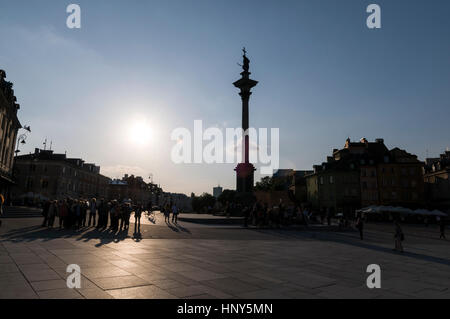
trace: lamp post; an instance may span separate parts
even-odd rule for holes
[[[20,154],[19,146],[20,144],[24,145],[26,144],[27,134],[26,132],[18,136],[17,144],[15,152],[15,156],[17,156],[19,152]],[[26,126],[26,125],[22,128],[29,133],[31,133],[31,129],[30,126]]]

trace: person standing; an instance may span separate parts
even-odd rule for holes
[[[129,202],[125,204],[124,214],[123,216],[125,223],[125,229],[129,229],[130,219],[132,210],[132,206],[130,202]]]
[[[43,205],[43,207],[42,214],[44,218],[43,222],[42,227],[46,227],[48,224],[48,213],[50,205],[50,201],[48,200],[46,200]]]
[[[81,221],[82,227],[86,227],[87,216],[87,212],[89,205],[87,201],[83,199],[80,202],[81,217]]]
[[[446,239],[445,234],[446,223],[444,218],[441,217],[440,222],[440,239]]]
[[[81,228],[82,222],[81,210],[80,203],[81,205],[80,201],[79,201],[75,199],[72,206],[72,209],[74,217],[74,224],[75,224],[77,229]]]
[[[394,234],[395,242],[395,246],[394,250],[399,251],[403,253],[404,252],[402,243],[404,240],[404,234],[400,225],[399,221],[396,219],[394,223],[395,229],[395,236]]]
[[[98,219],[96,228],[99,229],[100,229],[104,227],[105,219],[105,206],[106,204],[103,198],[102,198],[98,204],[97,206],[98,214]],[[107,218],[106,221],[107,223]]]
[[[356,223],[355,225],[358,230],[360,235],[360,239],[363,240],[363,232],[364,224],[363,220],[362,215],[361,213],[358,213],[358,217],[357,218]]]
[[[174,203],[172,207],[172,222],[176,224],[178,219],[178,209],[175,203]]]
[[[66,221],[68,214],[68,210],[66,202],[66,200],[61,200],[57,203],[59,203],[58,208],[59,225],[59,229],[61,229],[64,227],[66,227],[67,229]]]
[[[55,217],[57,213],[57,205],[56,201],[51,201],[48,210],[48,226],[49,228],[53,228]]]
[[[2,196],[4,195],[0,193],[0,218],[2,217],[3,213],[3,207],[5,200],[4,196]],[[2,221],[0,219],[0,226],[2,225]]]
[[[92,226],[94,227],[96,226],[96,220],[97,208],[96,199],[94,198],[92,198],[90,202],[89,209],[89,214],[88,227],[90,227],[91,225],[91,220],[93,220]],[[100,220],[100,217],[99,218]]]

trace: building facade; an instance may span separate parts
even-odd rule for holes
[[[10,198],[10,191],[11,187],[14,183],[13,170],[13,165],[14,155],[18,130],[22,127],[16,114],[20,108],[19,104],[16,103],[17,100],[14,94],[13,85],[12,83],[5,80],[6,76],[6,72],[0,69],[0,193],[3,194],[8,202]]]
[[[333,155],[327,158],[327,162],[314,166],[314,173],[306,176],[307,192],[307,198],[310,205],[315,209],[334,213],[353,214],[359,208],[372,205],[401,206],[411,208],[420,208],[424,206],[425,200],[424,185],[422,176],[424,163],[418,160],[416,156],[398,148],[390,150],[385,146],[383,139],[377,139],[373,143],[364,138],[357,142],[353,142],[347,139],[344,148],[340,150],[334,148]]]
[[[115,179],[111,181],[108,186],[108,196],[109,200],[116,200],[121,201],[129,199],[136,203],[140,203],[144,205],[148,205],[151,202],[156,205],[158,205],[158,199],[162,191],[157,185],[150,183],[146,183],[141,176],[137,176],[125,174],[122,179]]]
[[[450,173],[450,151],[447,150],[445,153],[441,154],[439,158],[427,159],[426,161],[424,178],[427,203],[427,207],[430,209],[438,209],[450,213],[450,181],[449,177]]]
[[[87,199],[94,198],[107,198],[108,185],[111,179],[100,174],[100,167],[94,164],[86,163],[81,159],[75,158],[67,158],[66,154],[56,154],[50,150],[45,150],[35,149],[34,154],[17,156],[15,162],[15,171],[17,184],[12,188],[12,197],[14,202],[18,204],[28,204],[46,199],[83,198]]]

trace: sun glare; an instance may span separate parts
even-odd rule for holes
[[[147,121],[143,120],[137,120],[132,123],[129,129],[129,139],[132,144],[138,146],[143,146],[148,145],[151,140],[152,136],[152,130],[150,125]]]

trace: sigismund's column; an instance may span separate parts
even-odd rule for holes
[[[249,100],[251,93],[252,95],[251,89],[256,86],[258,82],[249,78],[250,75],[249,68],[250,61],[247,57],[245,47],[243,50],[243,66],[242,64],[243,72],[241,73],[241,79],[233,83],[235,87],[239,88],[242,101],[242,128],[244,132],[243,139],[244,150],[243,151],[243,162],[238,164],[235,169],[236,173],[236,186],[237,192],[241,193],[252,192],[254,183],[254,173],[255,169],[253,164],[249,162],[249,138],[248,134],[249,124]]]

